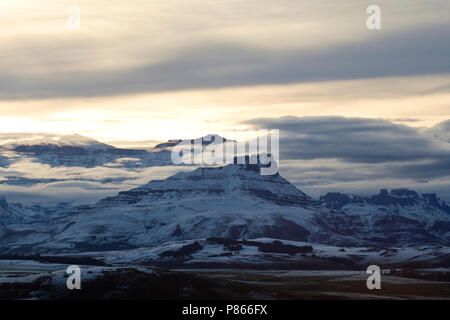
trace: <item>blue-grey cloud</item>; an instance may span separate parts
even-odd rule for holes
[[[431,128],[426,131],[426,133],[444,142],[446,142],[450,143],[450,120],[448,120],[437,124]]]
[[[450,25],[446,24],[423,29],[408,30],[398,33],[391,33],[384,29],[375,34],[368,31],[366,41],[341,44],[324,48],[305,50],[278,50],[258,49],[230,43],[211,43],[188,50],[164,62],[112,71],[94,72],[49,73],[36,76],[3,73],[0,77],[0,99],[42,98],[113,95],[184,89],[228,87],[245,85],[278,84],[345,79],[354,79],[397,76],[408,76],[450,73],[450,43],[447,38]],[[53,44],[47,42],[48,49],[42,48],[38,52],[51,56]],[[446,87],[439,90],[448,92],[450,88]],[[15,52],[8,52],[13,56]]]
[[[437,138],[427,130],[423,130],[393,123],[380,119],[333,117],[283,117],[272,119],[256,119],[246,122],[257,128],[280,129],[280,167],[281,173],[303,190],[311,193],[316,196],[330,189],[343,190],[350,192],[372,192],[380,188],[388,188],[398,187],[415,188],[424,192],[437,191],[446,199],[450,198],[450,143]],[[449,120],[433,127],[433,132],[445,133]]]
[[[416,128],[393,123],[383,119],[331,117],[284,117],[276,119],[256,119],[246,122],[260,128],[278,128],[281,132],[281,159],[318,159],[335,158],[349,162],[372,163],[399,162],[426,160],[435,161],[448,159],[450,155],[450,146],[432,137],[422,133]]]
[[[441,178],[446,176],[450,176],[450,155],[446,155],[446,157],[439,159],[430,160],[423,163],[408,163],[400,165],[393,165],[389,166],[389,172],[392,177],[399,177],[403,178],[411,177],[417,179],[421,179],[424,181],[431,179]]]
[[[372,193],[381,188],[410,188],[422,192],[436,192],[443,198],[450,201],[450,141],[441,138],[448,132],[450,121],[445,121],[427,130],[420,129],[392,123],[386,120],[362,118],[324,117],[284,117],[272,119],[256,119],[246,122],[257,128],[280,128],[280,173],[304,191],[316,197],[330,190],[337,190],[353,193]]]

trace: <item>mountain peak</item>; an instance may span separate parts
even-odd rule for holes
[[[152,202],[164,199],[181,201],[186,199],[203,198],[213,203],[217,198],[232,200],[238,198],[256,199],[282,206],[315,206],[316,202],[278,174],[274,175],[260,175],[258,164],[230,164],[222,167],[201,167],[189,172],[180,172],[164,180],[154,180],[141,187],[120,193],[115,197],[106,198],[99,203],[103,206],[112,206],[119,202],[124,203]]]

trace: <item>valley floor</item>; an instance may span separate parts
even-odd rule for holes
[[[298,270],[190,269],[166,269],[137,266],[81,266],[82,290],[67,290],[66,285],[67,276],[65,272],[67,265],[63,264],[18,260],[0,260],[0,299],[250,299],[280,299],[297,300],[320,299],[450,299],[450,283],[448,277],[450,269],[446,268],[417,270],[404,273],[407,277],[383,274],[381,280],[381,290],[369,290],[366,286],[367,274],[363,271],[327,270],[318,271]],[[402,274],[398,270],[396,274]]]

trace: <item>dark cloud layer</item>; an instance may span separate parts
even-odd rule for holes
[[[327,117],[285,117],[276,119],[256,119],[246,122],[258,128],[280,129],[280,161],[287,160],[339,159],[343,163],[351,163],[373,165],[366,168],[372,174],[379,177],[383,175],[390,178],[406,178],[422,180],[439,178],[450,176],[450,144],[438,139],[419,129],[392,123],[386,120],[361,118]],[[361,174],[361,179],[365,178],[367,171]]]
[[[410,30],[394,34],[384,30],[376,32],[367,32],[367,39],[362,42],[342,44],[333,47],[307,50],[281,51],[250,48],[240,44],[211,43],[188,50],[162,63],[112,71],[96,72],[47,73],[47,74],[15,76],[4,73],[0,76],[0,99],[71,97],[99,96],[138,93],[168,90],[223,87],[248,85],[293,83],[315,81],[437,74],[445,74],[450,72],[450,43],[448,39],[449,24],[425,29]],[[58,45],[50,43],[47,49],[43,49],[50,57],[60,51],[51,49]],[[8,52],[12,57],[15,52]]]
[[[284,117],[276,119],[257,119],[248,121],[249,124],[265,128],[277,128],[281,130],[282,143],[281,148],[282,152],[281,157],[288,159],[336,158],[351,162],[371,163],[441,159],[450,156],[448,147],[443,150],[443,144],[439,141],[421,133],[418,129],[402,125],[392,123],[386,120],[362,118],[326,117],[306,117],[302,118],[292,117]]]
[[[440,140],[444,142],[446,142],[450,143],[450,120],[448,120],[438,124],[427,130],[427,133]]]
[[[437,192],[441,198],[450,201],[450,144],[448,138],[450,131],[450,119],[427,130],[418,129],[380,119],[332,117],[283,117],[272,119],[256,119],[246,122],[257,128],[272,129],[280,128],[280,169],[282,174],[304,191],[316,196],[332,190],[359,194],[364,193],[371,194],[382,188],[408,188],[423,192]]]

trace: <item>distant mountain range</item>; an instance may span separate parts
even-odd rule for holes
[[[196,169],[190,172],[181,172],[163,180],[156,180],[142,186],[99,201],[94,205],[71,208],[63,207],[48,216],[32,216],[20,217],[20,207],[11,206],[2,198],[0,210],[3,223],[0,229],[0,253],[28,253],[32,252],[55,253],[68,253],[117,250],[156,246],[171,242],[210,238],[237,239],[269,238],[348,247],[374,246],[378,247],[440,245],[448,246],[450,242],[450,208],[434,194],[420,195],[408,189],[382,190],[378,195],[363,197],[330,192],[317,201],[305,194],[279,175],[264,176],[259,173],[261,165],[247,164],[232,164],[222,167]]]
[[[28,158],[36,162],[49,165],[52,167],[63,166],[73,166],[91,168],[98,166],[136,168],[173,165],[171,158],[171,152],[173,147],[182,142],[188,142],[194,144],[194,142],[202,140],[203,145],[207,145],[219,137],[225,141],[229,141],[217,135],[209,135],[196,139],[181,140],[183,139],[170,140],[164,143],[159,144],[149,150],[117,148],[113,146],[99,142],[90,138],[76,134],[74,135],[52,136],[43,138],[27,139],[17,140],[0,145],[0,167],[7,167],[12,164]]]
[[[109,263],[143,263],[180,265],[231,264],[241,266],[259,266],[284,263],[284,267],[300,266],[311,268],[338,268],[355,267],[355,259],[360,263],[377,262],[379,258],[392,263],[431,261],[431,266],[446,266],[450,260],[450,207],[435,194],[421,194],[407,189],[381,190],[378,195],[364,196],[330,192],[316,200],[304,193],[278,174],[261,176],[261,164],[249,164],[248,157],[245,164],[235,163],[220,167],[199,167],[189,172],[180,172],[163,180],[153,180],[146,184],[100,200],[95,203],[75,206],[68,201],[50,205],[10,203],[4,197],[0,197],[0,254],[35,254],[92,255]],[[121,149],[81,136],[76,135],[60,137],[16,141],[3,144],[0,148],[0,165],[7,166],[22,160],[38,162],[53,167],[96,167],[131,168],[173,165],[170,157],[172,148],[183,141],[194,144],[195,140],[171,140],[160,144],[149,150]],[[18,185],[63,181],[64,177],[37,179],[9,176],[0,182]],[[209,135],[202,144],[207,145],[219,136]],[[112,177],[105,180],[120,183],[120,177]]]
[[[3,167],[19,161],[25,158],[29,158],[36,162],[49,165],[53,167],[62,166],[75,166],[89,168],[106,165],[114,167],[134,167],[156,165],[166,165],[170,159],[170,154],[165,151],[154,153],[143,150],[117,148],[80,135],[73,135],[69,136],[56,136],[52,138],[45,138],[26,140],[21,140],[11,143],[7,143],[0,146],[0,153],[3,157]],[[124,159],[124,161],[117,161],[120,159]]]

